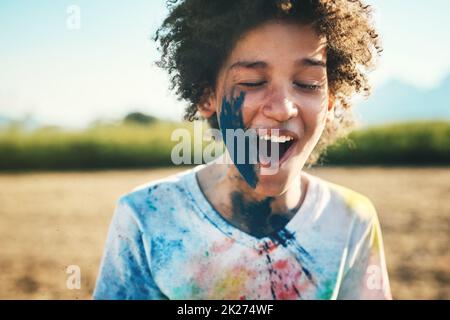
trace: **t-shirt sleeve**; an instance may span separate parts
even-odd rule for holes
[[[385,259],[383,243],[380,224],[372,204],[368,209],[372,211],[371,219],[368,226],[361,231],[362,227],[356,227],[355,233],[363,236],[357,236],[358,240],[354,242],[347,258],[347,266],[338,295],[338,299],[365,300],[373,299],[376,300],[387,300],[392,299],[389,281]]]
[[[117,203],[109,230],[97,280],[95,289],[93,295],[93,299],[110,300],[122,300],[135,299],[139,300],[150,299],[167,299],[157,286],[152,277],[147,257],[142,233],[140,229],[133,209],[128,203],[126,199],[122,196]]]

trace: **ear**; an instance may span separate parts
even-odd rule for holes
[[[199,102],[197,107],[199,112],[203,118],[207,119],[211,117],[217,111],[214,92],[209,88],[205,89],[202,97]]]
[[[334,114],[335,100],[335,96],[331,93],[329,94],[327,111],[326,122],[328,123],[333,121],[334,119]]]

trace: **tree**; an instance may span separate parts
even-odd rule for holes
[[[130,123],[144,125],[148,125],[153,123],[157,121],[157,118],[152,116],[148,115],[138,112],[133,112],[126,115],[126,116],[123,121],[125,123]]]

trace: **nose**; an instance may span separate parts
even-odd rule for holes
[[[285,122],[298,115],[298,108],[289,96],[287,90],[280,88],[274,88],[271,92],[262,109],[263,114],[268,118],[270,118],[279,122]]]

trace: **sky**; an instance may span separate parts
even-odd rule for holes
[[[152,40],[152,36],[167,14],[164,0],[134,0],[130,1],[108,0],[39,0],[0,0],[0,115],[15,118],[30,115],[42,124],[50,124],[71,127],[83,127],[98,119],[118,119],[132,111],[144,112],[161,118],[177,120],[181,119],[184,103],[177,100],[173,92],[169,91],[169,80],[165,72],[153,64],[158,58],[157,46]],[[440,81],[450,74],[450,18],[450,0],[377,0],[369,0],[375,9],[375,22],[382,37],[384,52],[377,71],[372,76],[375,89],[393,78],[420,88],[428,89],[439,85]]]

